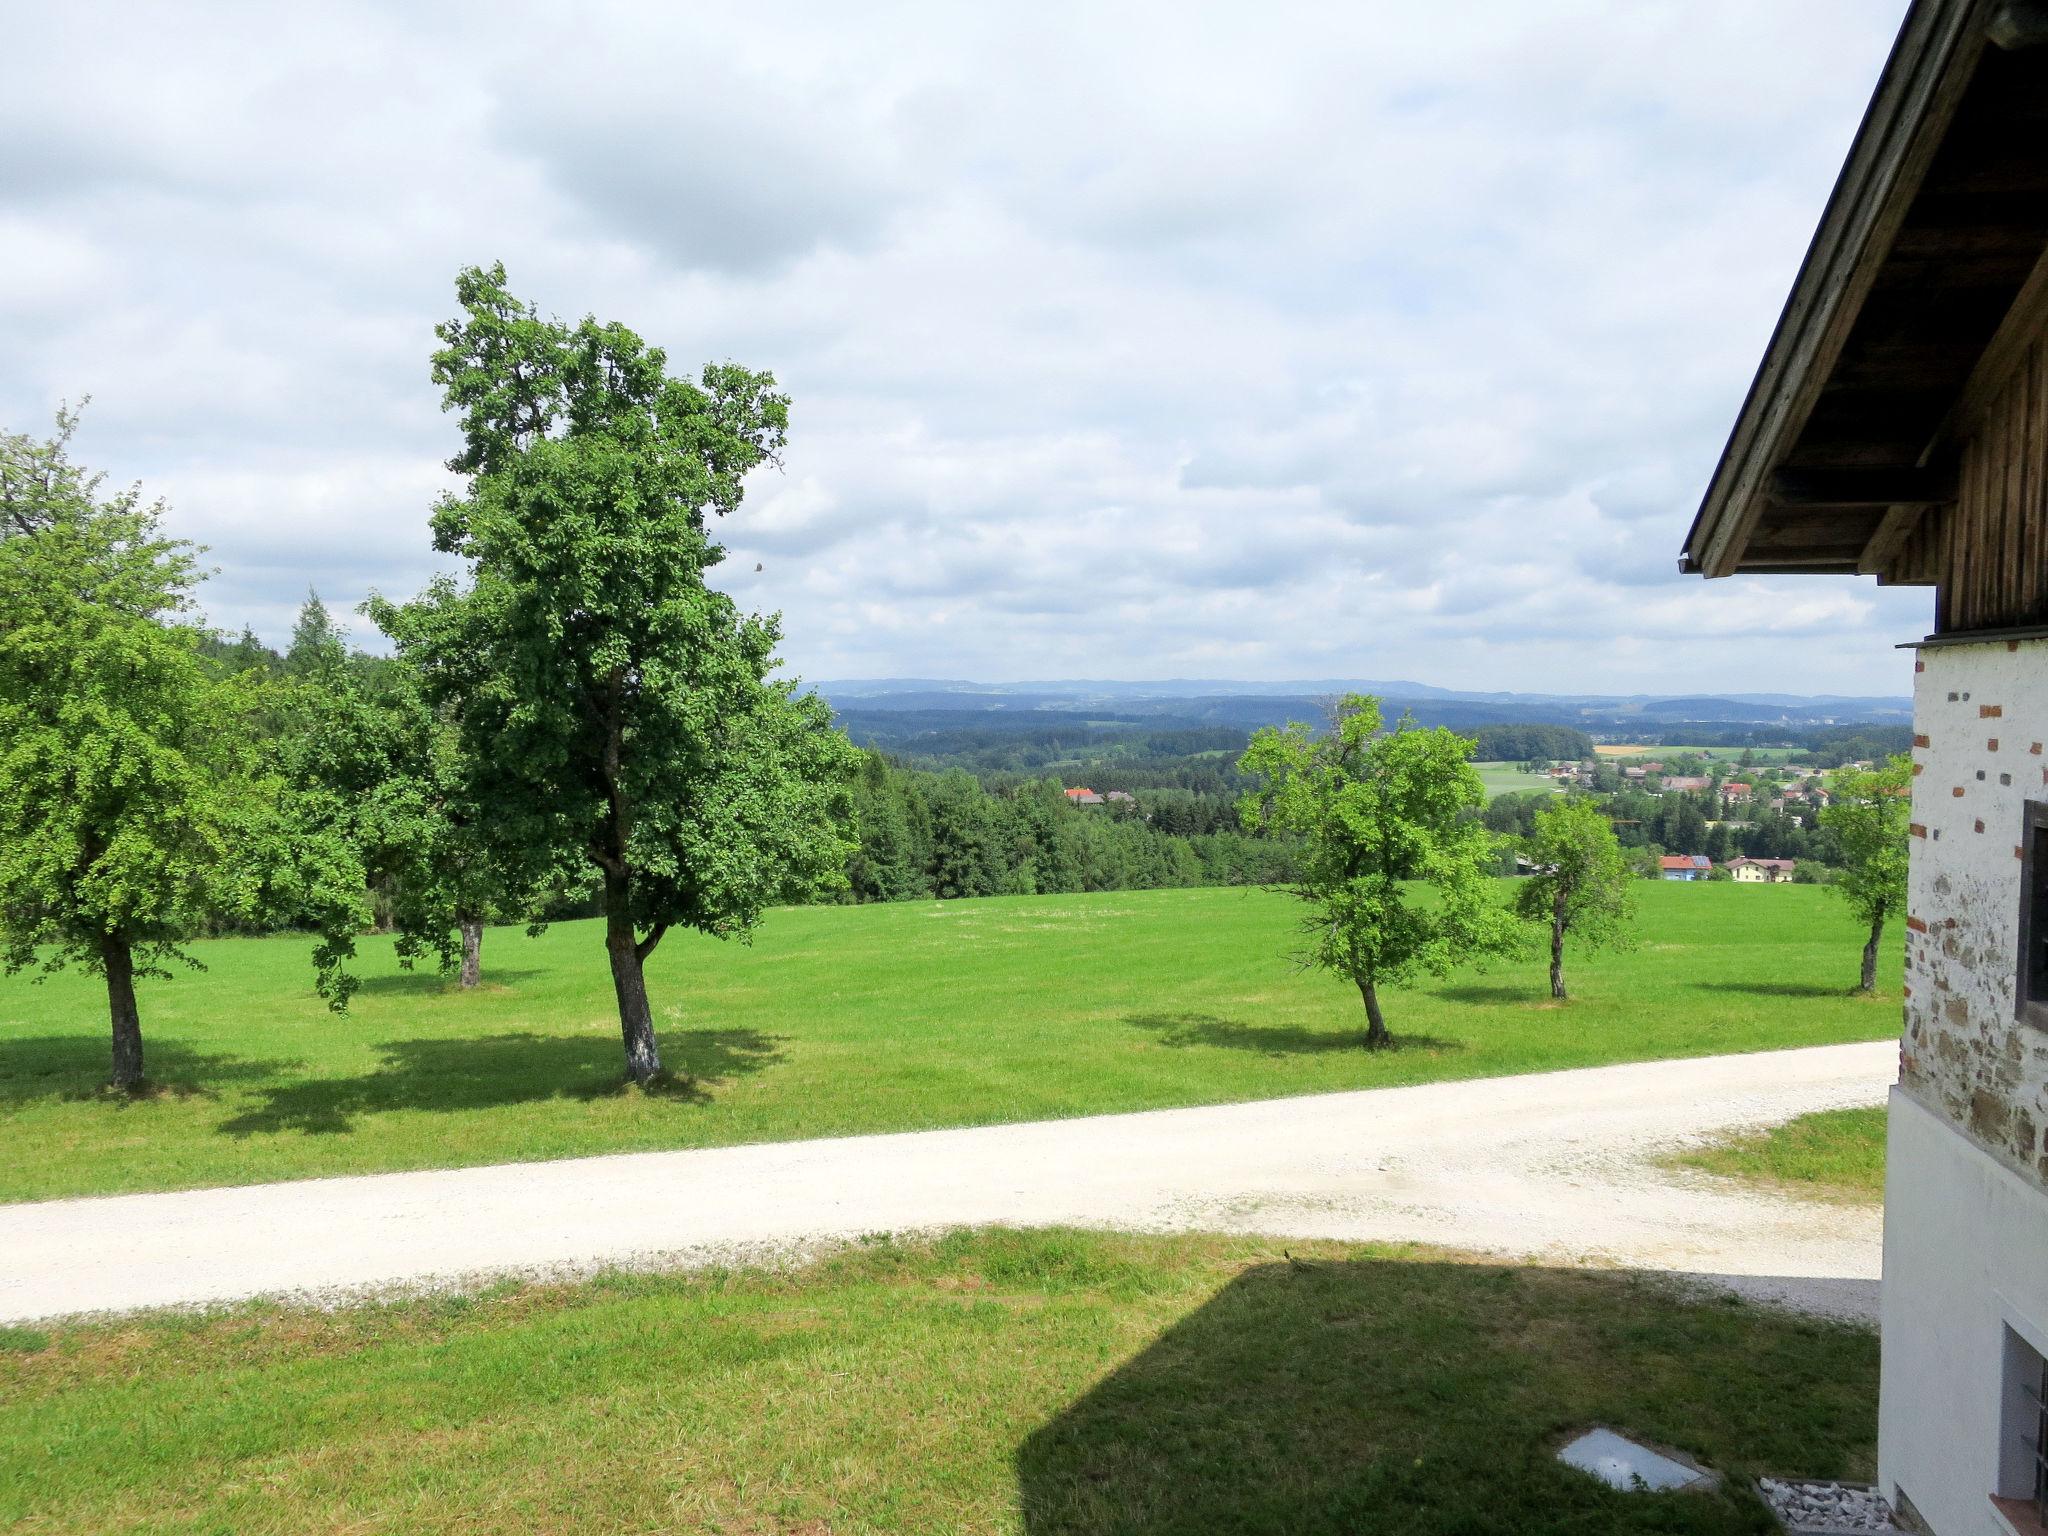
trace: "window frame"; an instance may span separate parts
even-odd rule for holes
[[[2035,993],[2035,955],[2048,946],[2048,908],[2036,902],[2036,886],[2048,880],[2048,801],[2029,801],[2024,805],[2020,859],[2021,866],[2015,1015],[2020,1022],[2048,1031],[2048,964],[2043,964],[2040,993]]]

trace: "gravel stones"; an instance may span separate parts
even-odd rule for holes
[[[1758,1490],[1781,1525],[1795,1536],[1819,1536],[1823,1533],[1871,1532],[1893,1532],[1901,1530],[1892,1519],[1889,1506],[1874,1488],[1843,1483],[1760,1478]]]

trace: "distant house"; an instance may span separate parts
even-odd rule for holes
[[[1664,792],[1704,792],[1711,788],[1711,779],[1704,776],[1675,775],[1663,777],[1660,787]]]
[[[1659,861],[1660,878],[1667,881],[1691,881],[1708,879],[1712,869],[1711,859],[1703,855],[1664,855]]]
[[[1792,859],[1739,857],[1728,861],[1725,866],[1735,881],[1741,883],[1788,883],[1793,880],[1796,862]]]
[[[1636,780],[1641,780],[1646,778],[1648,774],[1648,769],[1636,766],[1627,766],[1622,769],[1622,773],[1625,778]]]
[[[1106,802],[1135,803],[1135,798],[1131,793],[1119,790],[1112,790],[1103,793],[1101,799]]]
[[[1073,805],[1094,805],[1103,803],[1104,797],[1091,789],[1084,787],[1074,787],[1065,790],[1066,796]]]
[[[1730,803],[1749,800],[1753,792],[1753,785],[1742,782],[1727,782],[1722,787],[1721,794],[1724,801]]]

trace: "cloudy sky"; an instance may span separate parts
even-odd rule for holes
[[[11,7],[0,32],[14,57],[0,126],[0,427],[42,426],[58,400],[93,395],[79,456],[170,499],[175,530],[210,546],[212,620],[281,637],[309,583],[337,606],[413,591],[434,568],[425,519],[455,442],[426,365],[459,265],[496,259],[544,310],[626,321],[689,366],[714,357],[772,369],[795,399],[790,451],[727,524],[726,582],[747,606],[784,613],[787,663],[807,677],[1403,677],[1463,688],[1906,692],[1909,670],[1892,645],[1927,628],[1929,597],[1848,578],[1707,582],[1675,575],[1678,547],[1896,28],[1903,0],[1519,0],[1307,5],[733,6],[90,5]]]

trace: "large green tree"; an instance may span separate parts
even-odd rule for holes
[[[1869,932],[1863,950],[1858,990],[1867,994],[1875,990],[1878,955],[1886,922],[1906,909],[1912,774],[1910,754],[1893,754],[1874,769],[1844,769],[1829,778],[1830,804],[1820,811],[1820,825],[1835,836],[1841,869],[1831,886]]]
[[[1568,795],[1538,811],[1533,830],[1524,842],[1524,852],[1535,871],[1517,885],[1514,904],[1519,917],[1548,926],[1551,994],[1554,999],[1567,999],[1563,962],[1567,938],[1589,948],[1627,944],[1634,907],[1633,871],[1617,840],[1611,820],[1592,800]]]
[[[1262,782],[1240,802],[1240,818],[1247,828],[1289,833],[1300,841],[1295,895],[1305,903],[1303,962],[1348,977],[1360,993],[1367,1020],[1366,1046],[1376,1050],[1392,1044],[1379,1001],[1379,988],[1505,952],[1511,945],[1512,920],[1493,898],[1489,876],[1494,839],[1477,817],[1486,793],[1471,760],[1473,741],[1444,728],[1421,729],[1406,717],[1385,731],[1377,698],[1350,694],[1338,703],[1328,730],[1320,734],[1300,723],[1257,731],[1239,765]],[[1426,885],[1434,899],[1417,899]]]
[[[629,1074],[643,1083],[662,1070],[643,964],[670,928],[682,926],[721,936],[746,935],[767,905],[844,881],[849,788],[859,762],[822,700],[768,680],[780,627],[775,619],[744,615],[705,579],[724,554],[707,525],[740,506],[746,474],[775,457],[784,440],[788,405],[771,376],[728,364],[706,366],[695,380],[669,375],[665,354],[618,323],[563,323],[512,297],[498,266],[458,275],[459,317],[441,326],[432,372],[462,424],[463,449],[448,462],[465,483],[435,508],[434,547],[467,563],[466,585],[445,578],[404,607],[373,599],[370,611],[458,725],[493,854],[515,882],[593,871],[602,891],[605,935]]]
[[[144,1081],[143,1043],[134,982],[185,956],[181,945],[223,913],[249,909],[260,881],[244,857],[265,817],[273,786],[258,770],[249,721],[255,701],[238,679],[217,679],[200,656],[201,629],[184,621],[198,574],[193,547],[163,534],[161,505],[146,505],[134,489],[107,494],[101,479],[70,462],[65,444],[76,416],[65,414],[51,440],[0,439],[0,764],[0,961],[9,972],[76,965],[105,978],[111,1023],[113,1083],[130,1090]]]
[[[358,935],[380,910],[395,930],[399,961],[408,966],[430,951],[468,988],[480,982],[482,929],[485,919],[524,915],[533,903],[511,890],[480,831],[485,817],[469,792],[472,775],[451,722],[427,700],[420,678],[406,662],[351,652],[324,604],[313,594],[300,609],[281,680],[273,687],[280,722],[276,751],[286,787],[282,807],[300,870],[322,876],[308,883],[293,918],[316,931],[315,965],[318,989],[335,1009],[344,1009],[357,984],[349,968]]]

